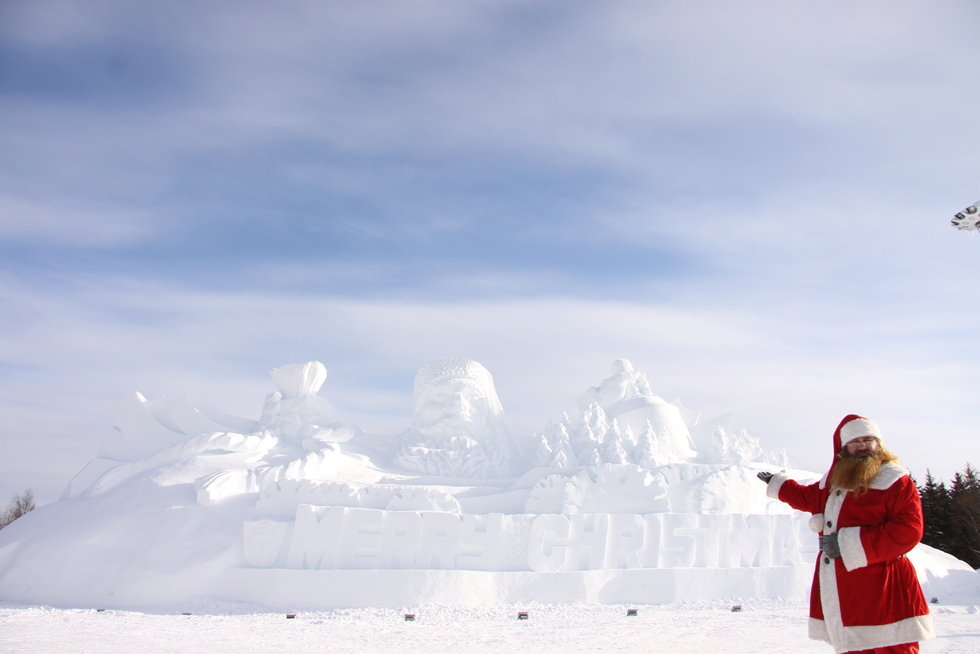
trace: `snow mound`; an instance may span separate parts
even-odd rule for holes
[[[921,543],[906,555],[916,568],[919,580],[927,599],[935,598],[944,603],[976,603],[980,597],[980,571],[975,570],[968,564],[947,553]]]

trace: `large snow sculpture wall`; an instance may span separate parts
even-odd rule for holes
[[[279,607],[401,606],[427,602],[653,602],[729,597],[804,598],[817,546],[804,517],[767,498],[755,472],[787,467],[744,431],[734,433],[723,418],[700,424],[695,414],[655,396],[645,375],[625,360],[614,361],[611,377],[580,394],[576,408],[534,435],[512,435],[490,374],[479,362],[445,357],[424,364],[415,378],[412,422],[400,435],[370,434],[341,418],[319,391],[328,371],[318,362],[282,366],[270,372],[277,389],[268,395],[258,420],[236,418],[181,397],[149,400],[135,393],[122,401],[99,453],[68,485],[61,501],[40,508],[0,532],[0,598],[60,605],[134,607],[213,596]]]

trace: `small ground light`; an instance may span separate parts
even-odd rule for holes
[[[626,614],[628,616],[626,617],[637,616],[637,609],[628,609]]]
[[[404,614],[404,620],[407,621],[415,621],[415,614]]]
[[[295,619],[296,615],[297,614],[286,614],[286,619]]]
[[[731,609],[732,612],[741,612],[742,610],[742,605],[733,605]]]
[[[526,612],[519,612],[517,618],[518,616],[518,620],[527,620],[528,618],[528,613]]]
[[[934,597],[929,601],[934,604],[938,604],[939,602],[939,601],[938,597]]]

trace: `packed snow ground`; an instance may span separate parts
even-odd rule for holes
[[[673,654],[716,652],[727,654],[774,652],[827,654],[833,651],[827,644],[808,640],[805,602],[756,601],[746,601],[741,612],[731,612],[731,602],[718,601],[630,607],[617,605],[517,605],[486,607],[428,606],[414,608],[415,622],[405,622],[402,611],[383,609],[345,609],[297,613],[295,619],[287,619],[282,612],[263,612],[247,606],[196,606],[193,616],[179,614],[193,607],[168,608],[168,612],[150,613],[111,610],[65,609],[0,602],[0,652],[35,654],[117,653],[243,654],[277,652],[341,652],[403,654],[542,652],[638,652],[667,651]],[[922,654],[974,654],[980,650],[980,617],[971,606],[933,606],[938,638],[922,644]],[[517,620],[518,611],[527,611],[528,620]],[[628,617],[626,608],[637,608],[637,615]]]

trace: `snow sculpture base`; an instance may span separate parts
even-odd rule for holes
[[[734,598],[780,599],[803,600],[808,596],[813,567],[808,565],[761,568],[708,569],[599,570],[545,573],[525,572],[490,572],[466,570],[294,570],[238,568],[226,571],[217,582],[216,594],[222,598],[281,609],[324,609],[334,607],[365,607],[400,608],[431,604],[464,605],[488,605],[532,602],[598,604],[660,604],[668,602]]]

